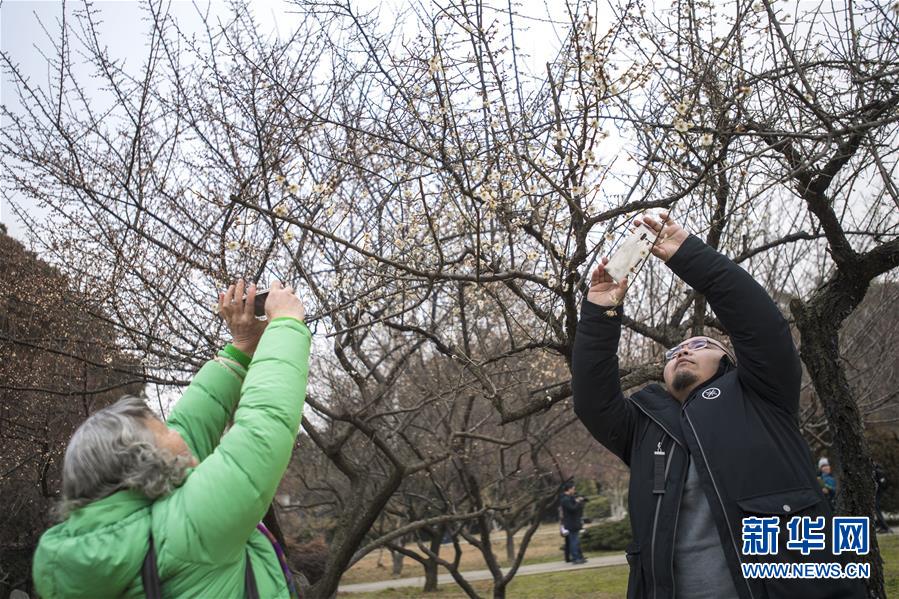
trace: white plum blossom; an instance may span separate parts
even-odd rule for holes
[[[428,62],[428,73],[432,75],[440,73],[442,70],[442,64],[439,55],[434,55]]]

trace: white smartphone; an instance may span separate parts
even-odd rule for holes
[[[648,255],[657,235],[655,231],[641,223],[621,245],[614,253],[605,267],[605,271],[617,282],[636,271],[639,265]]]

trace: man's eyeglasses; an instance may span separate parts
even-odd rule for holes
[[[669,361],[679,354],[682,350],[687,349],[691,351],[702,349],[710,345],[718,348],[725,352],[726,355],[731,356],[730,352],[720,344],[710,339],[702,338],[698,338],[680,344],[666,351],[665,356],[666,361]]]

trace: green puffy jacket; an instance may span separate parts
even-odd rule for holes
[[[286,581],[271,543],[255,528],[270,504],[289,461],[301,419],[306,387],[311,334],[305,324],[293,318],[274,319],[264,332],[249,368],[233,352],[223,351],[200,369],[166,422],[179,432],[199,461],[178,489],[154,501],[133,490],[121,491],[76,510],[64,521],[44,533],[34,556],[33,575],[37,591],[45,599],[68,597],[144,597],[140,571],[148,549],[151,526],[164,597],[240,598],[244,592],[245,560],[250,556],[260,598],[288,597]],[[222,434],[233,413],[233,426]]]

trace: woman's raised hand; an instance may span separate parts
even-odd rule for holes
[[[289,286],[285,286],[281,283],[277,281],[271,285],[264,309],[269,320],[281,317],[292,317],[302,321],[305,317],[305,309],[303,304],[299,297],[295,295],[294,290]]]
[[[230,285],[227,291],[219,294],[218,312],[226,322],[233,339],[232,344],[238,349],[248,355],[252,355],[255,351],[258,342],[267,325],[267,321],[257,319],[254,314],[254,304],[256,292],[256,284],[250,284],[247,288],[243,279],[239,279],[236,284]]]

